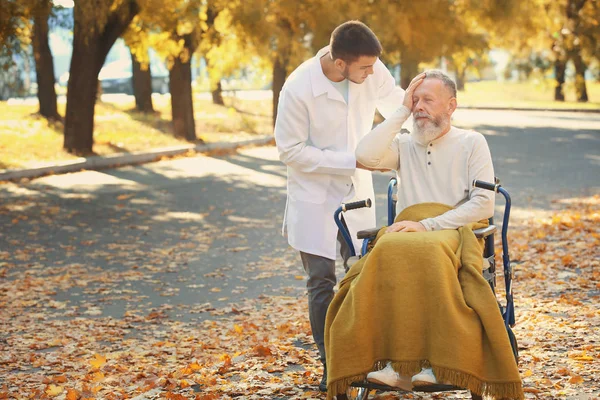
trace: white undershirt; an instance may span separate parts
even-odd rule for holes
[[[335,82],[330,80],[331,83],[334,87],[342,96],[347,104],[348,104],[349,84],[347,79],[345,79],[339,82]]]
[[[331,182],[330,190],[328,195],[335,196],[335,194],[344,193],[344,196],[341,201],[345,202],[346,201],[354,196],[353,186],[350,179],[347,179],[345,182],[336,180]],[[334,88],[339,92],[344,99],[347,105],[348,104],[349,88],[349,84],[347,78],[339,82],[336,82],[329,80]]]

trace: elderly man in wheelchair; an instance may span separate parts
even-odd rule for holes
[[[523,399],[522,386],[516,362],[516,343],[508,324],[514,324],[511,289],[507,286],[507,309],[499,308],[493,289],[494,279],[483,277],[485,246],[493,264],[493,243],[484,244],[485,237],[496,230],[486,226],[494,211],[495,190],[504,194],[510,207],[508,194],[494,182],[494,173],[490,151],[483,135],[451,126],[451,116],[456,108],[456,85],[445,73],[436,70],[423,73],[414,78],[408,88],[401,108],[362,139],[356,150],[357,161],[370,168],[395,171],[400,182],[397,199],[399,214],[387,228],[358,233],[368,244],[363,247],[364,256],[350,268],[342,281],[327,313],[325,340],[328,370],[328,398],[348,393],[351,388],[372,388],[431,391],[469,389],[474,399],[484,395],[500,399]],[[505,242],[508,213],[504,213],[503,240],[505,268],[510,268]],[[402,125],[412,115],[414,120],[412,134],[402,133]],[[366,398],[368,392],[363,390],[358,398]]]

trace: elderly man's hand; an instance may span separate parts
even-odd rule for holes
[[[422,73],[413,78],[413,79],[407,88],[404,96],[403,105],[406,106],[412,113],[413,103],[413,97],[415,89],[421,84],[426,77],[426,73]]]
[[[393,224],[386,228],[386,233],[395,232],[425,232],[426,228],[419,222],[409,221],[401,221]]]

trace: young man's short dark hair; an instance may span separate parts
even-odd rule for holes
[[[363,23],[359,21],[348,21],[338,26],[332,33],[330,41],[330,49],[333,59],[341,59],[349,63],[356,61],[360,56],[372,56],[379,57],[382,51],[382,47],[376,35]]]

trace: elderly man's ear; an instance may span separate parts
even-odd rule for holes
[[[452,115],[455,110],[456,110],[457,106],[457,101],[454,97],[450,99],[448,107],[449,115]]]

